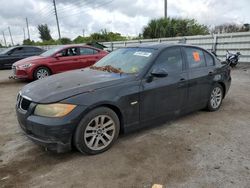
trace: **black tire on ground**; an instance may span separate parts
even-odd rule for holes
[[[46,67],[39,67],[34,71],[33,76],[34,80],[42,79],[43,78],[47,77],[51,75],[51,71]]]
[[[77,149],[82,153],[86,153],[92,155],[101,153],[109,149],[114,143],[118,137],[120,129],[120,123],[119,119],[117,115],[114,111],[109,108],[105,107],[100,107],[91,111],[85,116],[83,118],[79,124],[75,132],[74,137],[74,144]],[[93,148],[96,143],[98,148]],[[105,146],[104,142],[105,143],[106,141],[107,145]],[[107,138],[110,136],[111,139]],[[101,119],[104,118],[103,120]]]
[[[216,83],[211,90],[207,106],[207,110],[210,111],[215,111],[219,109],[222,103],[224,93],[224,89],[223,88],[220,84]]]

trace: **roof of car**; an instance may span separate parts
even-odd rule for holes
[[[156,43],[154,44],[143,44],[132,46],[133,47],[151,48],[156,49],[161,49],[172,46],[187,46],[196,47],[200,48],[200,47],[188,44],[178,43]]]

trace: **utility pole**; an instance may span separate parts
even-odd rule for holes
[[[24,40],[26,39],[25,30],[25,28],[23,28]]]
[[[56,18],[57,25],[58,31],[59,39],[61,39],[60,28],[58,18],[57,11],[56,4],[55,0],[53,0],[54,9]]]
[[[11,32],[10,27],[8,27],[9,33],[11,40],[12,45],[14,46],[14,44]]]
[[[83,37],[85,37],[85,29],[82,30],[83,34]]]
[[[167,0],[164,0],[164,18],[167,19]]]
[[[29,29],[28,18],[26,16],[26,22],[28,35],[28,39],[30,39],[30,34]]]
[[[5,35],[3,30],[2,32],[3,36],[5,45],[7,48],[7,45]]]

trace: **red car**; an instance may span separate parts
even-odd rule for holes
[[[41,79],[51,75],[71,70],[76,69],[84,68],[92,65],[103,57],[108,54],[108,52],[86,45],[82,46],[76,45],[68,45],[66,46],[60,46],[49,50],[45,52],[38,56],[34,56],[15,62],[12,67],[14,73],[14,77],[21,79],[25,79],[34,80]]]

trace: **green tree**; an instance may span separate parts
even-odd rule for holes
[[[211,31],[213,33],[228,33],[241,32],[245,32],[250,31],[250,24],[246,23],[242,25],[235,24],[231,23],[233,24],[223,24],[215,26]]]
[[[169,37],[184,36],[197,35],[201,35],[208,34],[209,32],[208,27],[204,25],[198,23],[196,20],[192,19],[169,18],[165,19],[166,18],[161,18],[159,19],[154,19],[150,21],[146,27],[144,27],[142,35],[143,35],[143,38],[156,38]]]
[[[40,36],[40,37],[42,40],[43,41],[47,41],[52,40],[52,38],[50,32],[50,31],[47,24],[40,24],[42,25],[38,25],[38,28],[37,26]]]
[[[32,40],[32,42],[30,39],[27,39],[23,40],[23,45],[35,45],[35,41]]]
[[[61,43],[62,44],[71,44],[72,42],[70,38],[63,37],[63,39],[62,37],[60,41]]]

